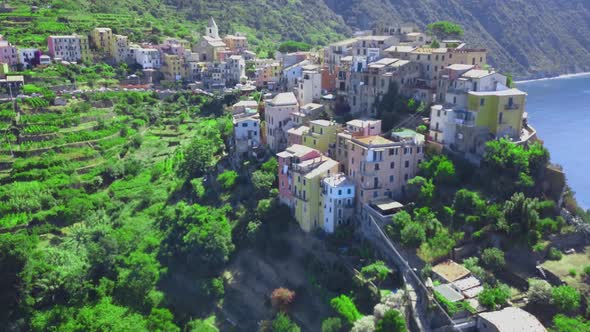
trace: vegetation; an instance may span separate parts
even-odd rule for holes
[[[282,42],[278,48],[278,51],[282,53],[291,53],[301,51],[308,51],[311,49],[311,45],[308,44],[303,42],[298,42],[290,40],[291,41]]]
[[[508,285],[500,284],[493,287],[488,285],[484,286],[484,290],[479,294],[478,299],[481,304],[489,309],[494,310],[499,306],[506,305],[507,301],[511,296],[511,291]]]
[[[464,34],[464,30],[460,25],[447,21],[438,21],[428,25],[426,31],[428,32],[440,40],[449,39],[460,38]]]
[[[333,309],[337,312],[345,319],[348,324],[353,325],[355,321],[361,318],[362,316],[351,299],[345,295],[340,295],[340,296],[333,298],[330,303]]]
[[[381,319],[377,321],[375,332],[406,332],[407,330],[405,321],[403,317],[399,311],[395,310],[388,310],[385,314]]]
[[[552,293],[552,298],[553,302],[557,307],[560,311],[565,313],[574,312],[579,309],[580,305],[581,297],[580,292],[573,287],[564,285],[553,288]]]

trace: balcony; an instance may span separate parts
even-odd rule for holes
[[[520,108],[520,105],[516,104],[506,104],[504,107],[505,110],[516,110]]]

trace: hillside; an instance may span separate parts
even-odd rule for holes
[[[449,20],[459,23],[465,28],[467,41],[476,46],[486,46],[490,51],[490,60],[497,67],[515,74],[519,77],[537,77],[590,70],[590,2],[582,0],[573,0],[565,2],[558,2],[543,0],[535,1],[517,0],[513,1],[493,0],[474,1],[466,0],[447,0],[443,1],[431,0],[412,1],[408,0],[325,0],[329,7],[344,18],[347,24],[366,30],[376,21],[389,22],[414,22],[422,27],[437,20]]]
[[[537,77],[590,70],[590,2],[583,0],[572,0],[565,3],[542,0],[532,2],[524,0],[507,1],[499,0],[470,1],[466,0],[423,0],[419,1],[401,0],[255,0],[246,1],[234,0],[207,1],[203,0],[152,0],[144,1],[80,0],[34,0],[22,1],[10,0],[11,4],[20,10],[10,15],[0,14],[4,22],[0,32],[13,42],[42,45],[45,36],[50,33],[63,33],[87,30],[96,25],[107,25],[122,33],[130,34],[134,40],[151,35],[158,37],[169,35],[192,38],[196,37],[209,16],[215,17],[223,34],[239,31],[247,34],[257,52],[264,55],[276,48],[278,42],[290,39],[299,40],[318,45],[342,38],[356,29],[367,29],[376,22],[391,24],[414,22],[423,27],[436,20],[452,20],[464,26],[467,40],[474,46],[484,46],[490,49],[490,61],[494,66],[513,73],[519,78]],[[27,4],[39,4],[42,8],[38,14],[29,14]]]

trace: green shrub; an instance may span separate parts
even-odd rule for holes
[[[338,297],[336,297],[331,300],[330,303],[333,309],[346,319],[347,322],[351,325],[353,325],[355,321],[361,318],[362,316],[351,299],[345,295],[341,295]]]
[[[561,260],[562,256],[563,256],[562,252],[558,249],[554,247],[551,247],[549,250],[548,255],[548,259],[557,261]]]
[[[234,187],[236,180],[238,176],[237,172],[233,171],[226,171],[218,175],[217,180],[220,184],[221,186],[224,190],[228,190]]]
[[[552,292],[552,296],[553,302],[560,311],[568,314],[579,309],[580,305],[581,296],[580,292],[571,286],[564,285],[553,288]]]

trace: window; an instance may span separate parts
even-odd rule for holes
[[[379,192],[375,191],[373,193],[373,198],[377,198],[378,197],[378,193]]]
[[[409,161],[405,161],[405,168],[409,168]]]
[[[393,183],[394,181],[394,175],[390,175],[389,180],[390,183]]]
[[[453,99],[453,104],[456,104],[457,100],[456,102],[456,96],[454,96]]]
[[[437,110],[437,117],[440,117],[441,115],[441,110],[439,110],[441,109]]]
[[[499,115],[498,124],[502,124],[503,118],[503,112],[500,112]]]
[[[486,99],[482,98],[480,100],[480,106],[484,106],[485,104],[485,100]]]
[[[246,127],[249,125],[246,123],[242,123],[242,127]]]
[[[347,190],[347,194],[351,194],[352,191],[351,188],[348,188]]]
[[[351,164],[354,165],[354,158],[351,158]]]
[[[342,195],[342,190],[338,190],[338,195]]]
[[[407,181],[409,177],[408,174],[405,174],[404,176],[404,180]]]
[[[395,168],[395,162],[391,162],[390,164],[390,168],[393,169]]]
[[[361,191],[361,197],[365,196],[364,195],[364,191],[362,189]]]
[[[408,154],[409,149],[408,148],[404,148],[404,155]]]
[[[379,170],[379,164],[375,164],[375,168],[374,166],[376,172],[377,171]]]

